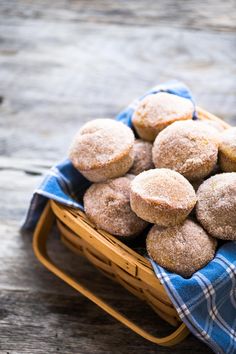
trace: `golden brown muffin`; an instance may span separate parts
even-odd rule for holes
[[[219,161],[222,171],[227,172],[236,172],[236,127],[233,127],[228,129],[223,132],[220,138],[219,153]]]
[[[213,259],[216,251],[217,241],[206,233],[202,227],[195,222],[187,218],[184,223],[176,226],[165,228],[156,225],[152,227],[148,234],[146,242],[148,255],[161,266],[184,277],[190,277],[195,272],[204,266]]]
[[[157,136],[153,146],[153,159],[154,165],[158,168],[167,168],[172,169],[180,173],[189,180],[198,180],[210,174],[216,165],[218,153],[218,141],[215,133],[208,132],[208,129],[203,125],[198,122],[192,121],[186,121],[184,122],[176,122],[165,129]]]
[[[84,204],[85,212],[88,217],[97,227],[117,236],[128,238],[138,234],[143,231],[148,224],[137,216],[131,209],[130,204],[130,184],[133,176],[127,174],[126,176],[117,178],[106,182],[93,184],[89,187],[84,196]]]
[[[141,218],[149,222],[164,226],[173,226],[184,221],[193,208],[196,202],[196,197],[194,189],[188,181],[181,175],[173,170],[165,169],[153,169],[142,173],[135,177],[131,183],[131,188],[130,201],[132,210]]]
[[[216,175],[206,180],[198,189],[197,194],[198,201],[196,207],[196,215],[198,220],[201,224],[208,232],[211,235],[217,238],[225,240],[236,240],[236,173],[232,172],[233,173],[224,173]]]
[[[206,125],[207,129],[210,131],[220,133],[224,131],[225,131],[225,127],[224,126],[221,122],[217,120],[218,121],[214,120],[209,120],[203,119],[205,120],[197,120],[197,122],[199,122],[205,125]]]
[[[69,156],[75,168],[76,168],[89,180],[93,182],[99,182],[124,175],[129,170],[133,163],[134,155],[133,149],[134,141],[134,135],[131,129],[122,123],[111,119],[96,119],[85,124],[79,131],[72,144],[69,152]]]
[[[135,129],[138,135],[143,139],[149,141],[154,141],[154,140],[159,132],[172,123],[179,120],[183,120],[192,119],[194,108],[193,103],[189,100],[176,95],[163,92],[159,92],[159,93],[146,96],[143,100],[140,101],[132,117],[132,122]]]
[[[146,170],[153,169],[154,165],[152,161],[152,145],[150,142],[144,141],[140,139],[136,139],[134,145],[134,162],[130,170],[129,171],[130,174],[137,175],[142,172]]]

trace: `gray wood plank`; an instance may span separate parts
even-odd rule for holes
[[[11,16],[16,22],[19,18],[30,19],[53,19],[59,21],[63,20],[76,22],[105,23],[107,24],[114,23],[119,25],[124,24],[131,26],[161,26],[164,24],[173,27],[183,27],[201,30],[226,31],[234,31],[236,18],[235,13],[235,2],[230,0],[220,1],[209,0],[205,1],[201,0],[197,2],[193,0],[186,1],[182,0],[177,2],[172,0],[160,1],[150,0],[142,1],[128,0],[130,1],[118,0],[115,2],[104,0],[89,0],[71,1],[59,0],[55,3],[50,3],[46,0],[35,1],[19,0],[21,1],[14,0],[10,2],[6,0],[1,1],[2,12],[4,16]]]
[[[169,7],[173,7],[178,14],[177,19],[184,21],[189,16],[189,12],[183,16],[178,6],[170,2],[166,8],[158,2],[150,2],[149,12],[157,15],[156,24],[145,26],[110,23],[98,22],[101,14],[106,17],[107,9],[104,2],[94,2],[87,8],[83,2],[73,2],[63,11],[64,2],[45,7],[45,2],[36,2],[20,1],[15,4],[7,1],[0,4],[2,10],[0,22],[3,39],[0,43],[0,61],[1,69],[0,94],[4,99],[1,105],[0,132],[0,152],[5,155],[24,158],[32,157],[52,159],[58,159],[66,154],[72,137],[79,126],[89,119],[99,117],[113,117],[131,101],[157,83],[176,78],[184,81],[191,87],[198,104],[219,116],[235,122],[235,112],[234,108],[236,85],[234,78],[235,68],[235,34],[231,31],[221,31],[220,20],[218,31],[189,29],[185,27],[175,27],[171,21],[159,22],[158,8],[162,6],[162,12],[169,14]],[[204,17],[214,21],[219,18],[221,9],[223,17],[224,9],[217,3],[211,16],[209,12]],[[87,12],[88,19],[83,21],[72,20],[71,16],[81,16]],[[229,24],[234,13],[232,10],[229,14]],[[197,19],[198,5],[193,10]],[[140,14],[143,6],[137,7]],[[94,5],[94,16],[90,16]],[[135,8],[134,1],[129,4]]]

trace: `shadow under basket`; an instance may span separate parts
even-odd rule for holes
[[[180,342],[188,335],[189,331],[186,326],[180,319],[174,307],[163,286],[157,278],[148,260],[113,236],[106,232],[98,229],[89,221],[84,212],[79,210],[66,207],[63,205],[50,200],[44,210],[41,216],[34,233],[33,244],[35,255],[44,266],[70,286],[85,296],[100,307],[109,314],[138,334],[148,340],[159,345],[166,346],[171,346]],[[160,338],[149,333],[131,321],[67,274],[61,269],[56,266],[50,258],[47,252],[47,237],[55,220],[61,235],[61,242],[76,254],[85,256],[90,262],[108,277],[118,282],[130,292],[150,305],[155,312],[163,319],[175,327],[178,327],[170,335]],[[213,115],[197,107],[198,118],[202,120],[215,121],[224,128],[228,128],[229,125]]]

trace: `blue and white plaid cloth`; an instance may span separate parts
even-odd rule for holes
[[[164,286],[180,317],[194,335],[205,343],[216,353],[236,354],[236,242],[231,242],[226,242],[218,249],[215,259],[202,269],[198,271],[189,279],[185,279],[178,275],[168,272],[153,261],[151,262],[156,275]],[[66,205],[83,210],[83,205],[82,200],[83,194],[90,184],[72,165],[69,160],[65,160],[50,170],[39,188],[34,192],[28,213],[22,229],[25,230],[33,230],[49,198]],[[189,99],[194,103],[190,92],[186,86],[182,83],[177,81],[173,81],[155,87],[140,98],[131,103],[126,109],[118,115],[116,119],[132,127],[131,117],[138,102],[147,95],[154,94],[163,91],[178,95]],[[192,119],[197,119],[195,111]]]

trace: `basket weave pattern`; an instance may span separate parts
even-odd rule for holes
[[[119,265],[112,259],[107,257],[98,249],[89,244],[88,242],[73,232],[59,220],[57,220],[57,225],[61,235],[61,239],[64,244],[75,253],[85,256],[93,265],[109,278],[120,283],[124,287],[133,294],[142,300],[145,300],[157,313],[161,317],[174,326],[177,326],[180,322],[178,315],[163,287],[155,275],[148,260],[134,252],[130,252],[129,248],[121,243],[117,244],[117,240],[112,236],[101,230],[97,230],[93,224],[89,221],[83,212],[79,212],[79,217],[74,215],[73,210],[68,210],[72,217],[77,219],[77,223],[81,224],[82,227],[86,225],[92,229],[114,245],[119,248],[119,253],[121,258]],[[132,258],[132,263],[136,266],[128,268],[125,260],[127,255]],[[57,212],[55,205],[52,205],[54,212]]]

